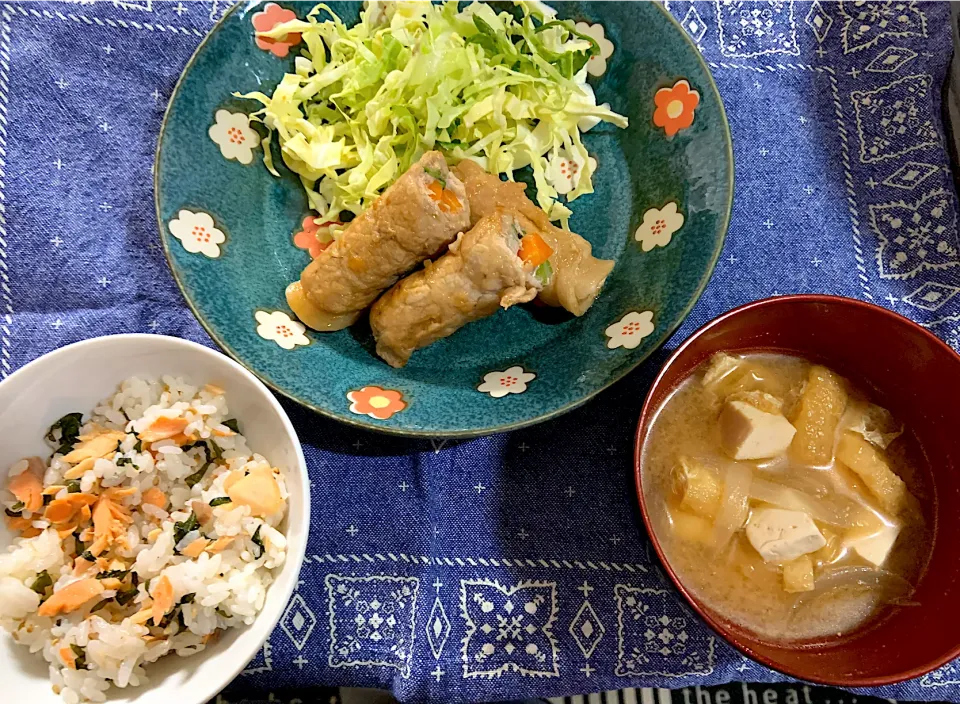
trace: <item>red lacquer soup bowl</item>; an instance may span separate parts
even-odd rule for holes
[[[646,527],[657,553],[680,592],[713,629],[747,656],[794,677],[825,684],[850,687],[889,685],[928,673],[960,655],[960,398],[960,356],[929,331],[887,309],[856,300],[830,296],[802,295],[767,299],[744,305],[708,323],[686,340],[665,364],[647,396],[638,425],[635,453],[636,487]],[[913,597],[919,605],[894,608],[864,629],[816,644],[766,642],[700,603],[684,586],[667,561],[651,522],[641,485],[641,457],[650,422],[671,391],[717,351],[740,352],[772,352],[799,356],[833,369],[873,395],[872,399],[906,422],[919,441],[930,475],[924,512],[934,523],[930,560]]]

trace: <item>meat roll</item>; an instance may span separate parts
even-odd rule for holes
[[[303,272],[299,281],[289,285],[286,298],[291,308],[306,325],[320,331],[335,331],[351,325],[378,296],[426,258],[434,256],[470,225],[469,207],[462,182],[450,172],[440,152],[432,151],[427,153],[379,197],[371,207],[352,221],[338,240],[320,254]]]
[[[613,268],[616,262],[593,257],[591,244],[580,235],[555,227],[544,212],[524,195],[525,184],[501,181],[498,176],[489,174],[472,161],[464,160],[454,168],[454,172],[464,184],[471,211],[471,225],[501,207],[514,210],[533,223],[553,252],[549,260],[552,274],[547,277],[538,298],[548,305],[563,308],[577,316],[581,316],[589,309]]]
[[[521,238],[531,237],[530,243],[536,241],[537,234],[529,229],[533,225],[515,213],[502,210],[481,219],[471,230],[457,239],[444,256],[398,283],[376,302],[370,313],[370,324],[377,343],[377,353],[393,367],[404,367],[413,352],[453,333],[468,323],[494,314],[498,309],[529,301],[536,297],[540,284],[534,275],[536,260],[529,251],[537,248],[522,243]]]

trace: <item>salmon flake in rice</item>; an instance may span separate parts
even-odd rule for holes
[[[46,434],[52,453],[49,461],[29,457],[14,464],[0,483],[0,503],[5,508],[8,528],[20,534],[0,557],[0,624],[18,643],[43,656],[49,665],[52,688],[68,704],[105,701],[111,687],[139,686],[147,681],[147,665],[172,652],[184,657],[200,651],[227,628],[251,624],[264,603],[266,591],[286,557],[286,540],[281,527],[286,514],[288,494],[282,474],[264,457],[251,451],[230,412],[224,390],[213,384],[195,386],[180,378],[165,376],[160,379],[130,377],[86,417],[76,412],[60,418]]]

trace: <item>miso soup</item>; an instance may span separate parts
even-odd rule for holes
[[[930,523],[920,507],[929,487],[923,455],[910,429],[845,379],[826,368],[791,356],[752,354],[738,357],[719,353],[674,391],[655,415],[642,452],[642,487],[655,532],[670,566],[699,601],[725,620],[771,640],[818,640],[850,632],[881,616],[889,608],[908,608],[931,547]]]

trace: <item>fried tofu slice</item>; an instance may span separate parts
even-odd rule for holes
[[[855,473],[863,482],[872,495],[876,498],[883,509],[896,516],[900,515],[907,509],[912,507],[915,501],[909,492],[903,480],[892,471],[880,451],[860,434],[850,431],[844,431],[841,436],[837,449],[837,459]]]
[[[791,446],[791,453],[798,462],[810,465],[828,465],[832,461],[836,430],[847,404],[848,397],[842,378],[824,367],[816,365],[810,369],[805,389],[800,400],[798,410],[793,423],[797,431]]]

